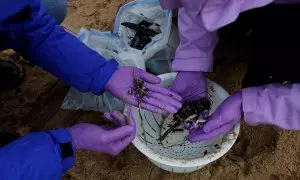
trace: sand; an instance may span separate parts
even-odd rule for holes
[[[300,133],[295,131],[284,131],[272,126],[261,126],[251,127],[242,123],[241,133],[234,147],[223,157],[217,161],[194,173],[188,174],[178,174],[166,172],[151,164],[151,162],[133,146],[131,145],[117,157],[113,157],[99,153],[83,151],[76,154],[76,164],[64,177],[64,179],[85,180],[142,180],[146,179],[153,180],[178,180],[185,179],[198,180],[233,179],[283,180],[300,179],[300,173],[299,169],[300,165]],[[46,106],[37,116],[37,106],[43,106],[45,102],[58,108],[68,88],[66,85],[60,85],[53,94],[51,89],[58,86],[59,81],[56,78],[42,70],[31,65],[21,59],[16,60],[26,68],[27,76],[20,89],[7,92],[0,92],[0,112],[1,130],[17,132],[20,134],[25,134],[32,129],[40,129],[46,125],[42,124],[38,125],[50,116],[55,116],[51,119],[60,119],[47,123],[46,129],[62,127],[74,123],[75,120],[87,122],[94,121],[99,121],[100,114],[96,113],[80,112],[61,112],[54,114],[55,111]],[[84,27],[93,28],[101,30],[110,30],[112,26],[115,14],[120,6],[128,0],[68,0],[68,15],[64,23],[64,25],[76,28]],[[220,46],[216,52],[215,71],[207,76],[219,83],[231,93],[239,89],[242,80],[247,67],[245,63],[239,60],[247,57],[240,51],[241,46],[237,42],[221,41]],[[5,52],[0,54],[1,58],[11,60],[9,55],[13,52]],[[73,122],[68,122],[64,119],[73,119]]]
[[[111,30],[112,26],[114,22],[114,18],[119,9],[124,3],[129,2],[129,0],[68,0],[68,14],[64,22],[64,24],[70,25],[75,28],[80,28],[84,27],[93,28],[104,31],[109,30]]]
[[[8,50],[0,53],[0,59],[5,60],[10,60],[19,64],[25,68],[26,74],[24,81],[21,86],[14,90],[2,92],[0,92],[0,121],[1,123],[0,130],[3,130],[11,132],[18,131],[24,131],[19,129],[27,128],[27,124],[30,124],[32,118],[23,118],[32,112],[35,106],[38,106],[40,101],[42,100],[43,95],[47,93],[58,81],[55,77],[32,64],[20,57],[14,58],[14,51]]]

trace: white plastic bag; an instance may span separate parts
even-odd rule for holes
[[[93,30],[82,29],[77,37],[89,47],[97,52],[101,55],[107,60],[114,59],[118,61],[120,67],[127,66],[137,67],[145,70],[145,62],[141,53],[142,52],[132,49],[128,49],[128,45],[121,40],[118,36],[112,33],[108,32],[100,32]],[[76,88],[71,88],[64,100],[62,106],[63,109],[68,109],[79,110],[77,109],[85,110],[89,110],[103,112],[110,112],[114,110],[118,110],[120,111],[124,109],[125,104],[113,96],[108,92],[104,92],[102,96],[97,96],[91,93],[82,93],[75,89]]]
[[[145,69],[145,61],[140,51],[130,48],[128,44],[116,34],[109,32],[100,32],[96,30],[90,29],[90,30],[83,28],[78,35],[78,39],[82,41],[84,43],[90,48],[94,50],[104,57],[106,60],[114,59],[119,62],[120,67],[128,66],[137,67],[143,69]]]
[[[145,61],[150,59],[154,62],[161,61],[150,68],[154,68],[159,72],[165,73],[170,71],[170,62],[174,57],[176,48],[179,43],[178,30],[172,23],[172,11],[168,10],[163,10],[160,6],[159,0],[135,0],[121,7],[115,19],[114,33],[106,32],[100,32],[93,30],[82,29],[77,37],[89,47],[99,53],[107,60],[114,59],[118,61],[120,66],[131,66],[140,68],[145,70]],[[115,110],[123,110],[125,105],[125,104],[106,91],[102,96],[96,96],[90,93],[82,93],[73,88],[72,87],[64,100],[62,107],[64,109],[78,109],[105,112],[109,112]],[[134,31],[121,25],[122,22],[129,22],[137,24],[144,20],[153,23],[156,27],[160,33],[152,38],[152,40],[143,50],[138,50],[130,47],[131,38],[135,35]],[[157,69],[157,65],[165,63],[166,64],[160,65]]]
[[[173,25],[172,20],[172,10],[164,10],[161,8],[159,0],[136,0],[126,4],[120,8],[115,20],[114,33],[117,33],[129,45],[136,32],[135,31],[121,25],[121,23],[126,22],[130,22],[136,24],[138,24],[144,20],[158,26],[152,28],[152,30],[159,29],[160,33],[152,38],[152,40],[146,47],[141,50],[145,60],[150,60],[148,59],[157,60],[164,60],[169,61],[173,59],[175,55],[175,51],[179,44],[179,39],[177,27]]]

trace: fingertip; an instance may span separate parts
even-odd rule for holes
[[[194,135],[195,134],[190,134],[186,136],[186,140],[190,141],[190,140]]]
[[[155,108],[152,112],[159,114],[162,114],[166,112],[166,111],[158,108],[156,110]]]
[[[178,110],[182,108],[183,104],[180,102],[178,102],[177,106]]]
[[[103,117],[108,118],[109,117],[109,113],[107,112],[106,111],[103,115]]]
[[[133,109],[133,107],[129,107],[128,111],[127,112],[127,118],[126,116],[128,124],[129,125],[134,126],[135,124],[135,119],[133,115],[133,111],[132,113]]]
[[[120,128],[120,132],[121,131],[123,135],[122,134],[123,137],[130,136],[134,131],[135,130],[133,126],[125,125],[127,126],[123,126]]]
[[[170,96],[175,99],[179,101],[180,102],[184,99],[179,95],[175,93],[171,93]]]
[[[134,117],[132,115],[128,115],[127,119],[128,125],[129,125],[135,128],[136,125]]]
[[[194,143],[200,141],[196,136],[192,135],[193,136],[188,136],[187,139],[189,142]]]
[[[177,113],[179,109],[173,108],[171,108],[170,111],[170,113]]]
[[[118,131],[121,132],[126,135],[131,133],[134,129],[132,126],[126,125],[121,127],[120,128],[119,126]]]
[[[190,130],[188,135],[187,138],[186,136],[187,140],[191,140],[192,139],[198,135],[200,135],[204,132],[203,131],[202,129],[193,129],[191,130]]]
[[[167,111],[171,113],[175,113],[179,110],[172,106],[166,106],[163,110],[163,111]]]
[[[161,78],[160,78],[157,76],[151,74],[152,77],[153,75],[152,79],[153,77],[153,83],[156,84],[160,84],[161,82]]]
[[[133,131],[134,131],[134,127],[130,126],[126,125],[128,126],[124,126],[128,128],[127,132],[130,133]]]
[[[145,72],[142,74],[142,79],[147,82],[149,83],[156,84],[160,84],[161,83],[161,79],[158,77],[149,73]]]
[[[155,83],[160,84],[162,82],[161,78],[160,78],[156,76],[156,80],[157,82]]]
[[[162,111],[166,112],[164,111],[166,111],[170,113],[174,113],[178,112],[179,108],[177,108],[174,106],[170,104],[167,103],[169,102],[162,101],[162,102],[158,104],[158,107],[162,109]]]
[[[195,143],[198,142],[194,139],[189,139],[187,140],[191,143]]]
[[[135,131],[136,128],[135,121],[135,120],[133,115],[131,111],[131,107],[128,112],[127,116],[125,116],[126,122],[127,125],[133,127]]]
[[[122,117],[122,113],[121,113],[118,111],[114,111],[111,113],[113,117],[114,116],[116,118],[120,119]]]
[[[110,113],[109,112],[105,112],[103,115],[104,118],[108,120],[111,120],[112,118]]]
[[[220,118],[222,117],[215,115],[217,114],[213,114],[208,120],[206,124],[204,125],[203,130],[206,133],[208,133],[214,130],[215,129],[220,128],[218,127],[222,126]]]
[[[178,110],[182,107],[182,103],[177,100],[173,98],[174,99],[167,99],[167,98],[163,100],[171,104]]]
[[[214,138],[216,136],[213,134],[207,134],[203,133],[205,134],[197,134],[190,137],[188,139],[189,142],[194,143],[207,140]]]
[[[115,129],[109,130],[108,134],[110,134],[110,135],[105,137],[105,139],[107,142],[111,142],[120,140],[132,134],[133,132],[134,134],[134,128],[131,126],[125,125],[127,126],[123,126]]]

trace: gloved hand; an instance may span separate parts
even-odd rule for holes
[[[202,97],[205,97],[207,94],[207,87],[206,78],[203,72],[179,71],[171,87],[172,91],[179,94],[183,99],[184,100],[198,100]]]
[[[172,113],[176,113],[182,106],[181,102],[182,98],[177,94],[167,89],[160,87],[159,83],[161,82],[160,78],[159,78],[140,69],[131,67],[127,67],[123,68],[119,68],[112,76],[109,80],[105,87],[105,89],[113,94],[113,95],[127,103],[138,107],[138,100],[136,96],[135,90],[134,79],[138,78],[144,81],[144,85],[148,90],[145,97],[142,99],[141,108],[151,111],[155,113],[164,113],[167,111]]]
[[[118,127],[114,129],[106,129],[95,125],[89,124],[78,124],[72,127],[68,128],[68,132],[69,132],[72,138],[72,145],[75,150],[88,150],[105,153],[113,155],[117,155],[119,153],[129,145],[133,140],[135,136],[135,122],[129,118],[125,117],[122,113],[118,112],[111,113],[106,113],[105,116],[107,120],[111,121],[117,125]]]
[[[279,84],[270,84],[265,86],[246,88],[239,92],[235,93],[227,99],[218,107],[216,111],[209,119],[203,128],[190,132],[187,138],[189,141],[193,142],[205,140],[213,138],[221,134],[229,132],[240,119],[244,116],[245,122],[249,125],[258,125],[262,124],[267,125],[274,125],[287,130],[300,130],[299,109],[300,111],[300,84],[294,83],[296,84],[289,84],[285,85]]]
[[[237,92],[224,101],[217,109],[215,113],[209,118],[203,129],[199,129],[194,131],[191,131],[187,138],[190,142],[197,142],[199,141],[211,139],[223,133],[226,133],[230,131],[235,125],[237,123],[241,120],[243,116],[242,99],[242,92]]]

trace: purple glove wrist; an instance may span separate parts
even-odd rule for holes
[[[300,103],[300,84],[294,83],[296,84],[270,84],[265,86],[259,87],[254,87],[243,89],[243,107],[245,115],[245,120],[248,125],[256,125],[260,124],[269,125],[274,125],[279,127],[283,129],[292,130],[300,130],[300,117],[299,113],[300,107],[299,101]]]

